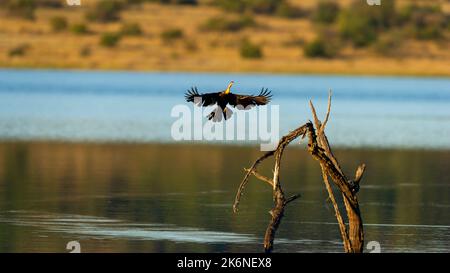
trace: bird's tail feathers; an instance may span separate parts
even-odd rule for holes
[[[222,121],[222,117],[223,118],[226,120],[230,118],[232,116],[233,112],[230,108],[226,107],[223,111],[221,107],[217,107],[207,116],[208,120],[212,120],[214,122],[218,122]]]

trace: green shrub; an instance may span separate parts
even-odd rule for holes
[[[197,5],[198,3],[198,1],[196,0],[172,0],[173,3],[183,5]]]
[[[125,4],[125,5],[129,6],[127,5],[138,5],[143,3],[144,2],[146,1],[144,0],[124,0]]]
[[[263,54],[261,46],[254,44],[249,41],[245,39],[242,43],[240,47],[240,55],[242,58],[253,59],[259,59],[263,57]]]
[[[292,47],[300,47],[305,45],[305,40],[303,38],[297,37],[290,38],[292,39],[283,42],[283,46]]]
[[[408,8],[404,8],[407,10],[403,10],[401,14],[401,23],[411,30],[412,36],[417,39],[424,40],[431,40],[443,38],[445,29],[449,26],[450,17],[446,17],[446,15],[441,11],[439,7],[433,6],[418,6],[412,5]]]
[[[328,24],[335,22],[335,21],[338,16],[340,10],[339,6],[336,2],[328,1],[323,1],[319,2],[314,12],[313,17],[314,21],[321,23]]]
[[[163,4],[172,4],[189,5],[196,5],[198,4],[198,0],[141,0],[141,2],[147,1],[148,2],[155,2]],[[130,1],[134,1],[132,0],[127,0]],[[140,1],[138,0],[133,0],[136,1]]]
[[[375,6],[371,6],[364,4],[358,3],[356,6],[354,3],[353,9],[360,13],[360,16],[368,17],[371,24],[375,29],[380,30],[386,30],[391,28],[396,25],[398,20],[397,16],[397,12],[395,6],[395,0],[388,0],[390,1],[385,1],[379,6],[373,7]]]
[[[120,13],[123,9],[124,7],[123,2],[122,2],[118,0],[102,0],[98,2],[97,2],[96,6],[86,14],[86,18],[91,21],[106,22],[111,22],[116,21],[120,19]]]
[[[82,23],[79,23],[75,24],[70,27],[70,31],[75,34],[78,35],[82,35],[89,34],[90,32],[86,25],[87,24]]]
[[[350,6],[345,9],[345,13],[352,16],[353,18],[358,17],[363,17],[367,20],[369,25],[373,28],[377,30],[387,30],[392,27],[396,26],[398,20],[395,5],[396,0],[383,1],[381,5],[377,6],[373,6],[367,5],[366,1],[354,0]]]
[[[420,21],[420,17],[423,17],[429,15],[443,15],[440,6],[435,5],[427,6],[419,6],[415,4],[410,4],[405,6],[399,10],[397,15],[398,23],[401,24],[415,23],[415,21],[419,19]]]
[[[340,14],[339,19],[339,31],[341,35],[345,39],[350,40],[355,46],[360,47],[366,46],[372,43],[376,40],[377,36],[376,28],[371,24],[370,18],[363,16],[359,13],[351,10],[346,10]]]
[[[259,14],[275,14],[282,4],[283,5],[287,3],[285,0],[215,0],[214,3],[218,6],[227,11],[243,13],[244,12],[251,12]],[[288,12],[285,5],[280,12],[285,14],[289,13]]]
[[[54,32],[60,32],[67,29],[68,25],[67,19],[65,17],[59,16],[55,16],[50,19],[50,23],[51,27]]]
[[[183,30],[182,30],[178,28],[173,28],[175,29],[170,29],[166,30],[161,33],[161,39],[166,42],[167,42],[183,38],[184,35]]]
[[[311,58],[330,58],[335,57],[336,53],[333,47],[322,39],[323,38],[318,38],[313,41],[306,44],[303,49],[304,53],[305,56]]]
[[[80,48],[79,55],[82,57],[87,57],[91,55],[91,48],[88,46],[82,46],[84,47]]]
[[[285,1],[282,0],[248,0],[247,3],[247,7],[252,11],[255,13],[262,14],[274,14],[276,11],[279,5]]]
[[[2,4],[4,5],[9,15],[18,17],[30,20],[33,20],[35,15],[34,14],[36,8],[36,4],[34,0],[6,0],[6,2]]]
[[[378,39],[376,43],[374,45],[374,49],[377,54],[390,57],[399,55],[399,51],[398,49],[401,45],[402,37],[401,33],[393,32],[395,33],[389,33],[388,35],[384,35]]]
[[[412,5],[408,5],[400,9],[397,14],[397,23],[400,24],[404,24],[408,23],[411,19],[413,12],[418,8],[416,5],[410,4]]]
[[[355,1],[347,8],[339,13],[338,22],[339,30],[343,38],[351,41],[355,46],[360,47],[367,46],[375,42],[379,33],[388,30],[397,25],[397,13],[395,7],[395,0],[384,1],[382,5],[374,7],[368,5],[363,1]]]
[[[242,13],[243,12],[246,10],[246,5],[244,1],[242,0],[217,0],[213,3],[226,11]]]
[[[299,18],[304,16],[305,14],[305,12],[299,8],[295,7],[291,5],[286,2],[281,2],[283,3],[279,4],[276,10],[276,15],[281,17],[288,18]]]
[[[126,36],[139,36],[143,34],[143,32],[139,24],[135,23],[125,23],[127,24],[123,24],[120,31],[121,35]]]
[[[57,0],[33,0],[35,1],[37,6],[41,7],[50,8],[60,8],[64,7],[65,1]]]
[[[198,46],[195,40],[188,40],[186,39],[184,43],[184,47],[187,51],[194,52],[198,50]]]
[[[254,20],[251,16],[242,16],[237,19],[229,19],[225,17],[219,17],[215,17],[211,18],[202,25],[200,29],[207,31],[211,31],[232,32],[236,32],[241,30],[245,28],[256,26],[256,22]]]
[[[100,40],[100,45],[106,47],[114,47],[117,45],[121,38],[120,34],[111,32],[106,32],[108,33],[103,33]]]
[[[11,57],[18,56],[23,56],[25,55],[27,50],[29,49],[29,45],[27,44],[21,44],[17,46],[13,48],[12,48],[8,51],[8,55]]]
[[[420,27],[416,27],[413,29],[413,33],[414,37],[415,38],[419,40],[436,40],[441,38],[444,36],[443,31],[439,26],[435,25],[425,25],[427,26]]]

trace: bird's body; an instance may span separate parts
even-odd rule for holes
[[[222,114],[225,119],[231,118],[232,111],[227,108],[228,104],[240,110],[246,110],[254,106],[264,105],[270,102],[272,96],[270,91],[267,89],[262,89],[259,95],[255,96],[251,95],[242,95],[231,93],[230,89],[235,82],[231,81],[227,88],[221,92],[217,92],[209,93],[199,94],[197,89],[198,88],[194,87],[187,91],[185,95],[187,102],[193,102],[199,106],[210,106],[216,104],[218,105],[218,108],[209,114],[208,117],[209,120],[218,121],[222,121]]]

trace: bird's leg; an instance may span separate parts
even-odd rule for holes
[[[212,120],[214,122],[220,122],[222,119],[222,115],[223,109],[222,111],[221,107],[218,107],[215,109],[207,116],[208,120]]]
[[[225,120],[230,119],[233,113],[233,111],[227,107],[225,107],[224,111],[223,109],[223,113]]]
[[[215,115],[215,111],[213,111],[207,116],[208,120],[212,120],[213,119]]]

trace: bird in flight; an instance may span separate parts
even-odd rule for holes
[[[192,102],[198,106],[211,106],[216,104],[219,106],[207,116],[208,120],[212,120],[215,122],[222,120],[222,115],[225,120],[231,117],[233,112],[227,106],[228,104],[240,110],[240,109],[247,110],[254,106],[267,105],[270,101],[272,96],[271,92],[267,89],[262,88],[258,96],[250,95],[242,95],[231,93],[230,90],[235,81],[231,81],[225,90],[218,92],[199,94],[198,89],[193,87],[185,93],[186,102]]]

